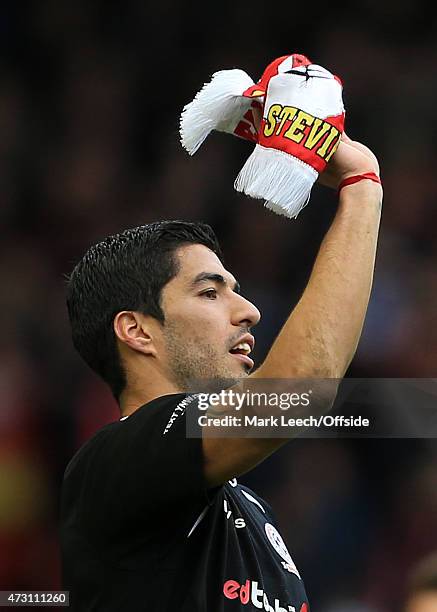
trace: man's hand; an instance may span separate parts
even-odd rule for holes
[[[379,177],[379,165],[377,159],[370,149],[361,143],[352,140],[344,134],[337,150],[333,156],[326,169],[319,177],[319,182],[324,185],[331,188],[336,189],[343,180],[352,176],[369,172],[375,172]]]

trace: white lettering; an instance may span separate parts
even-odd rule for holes
[[[258,589],[258,582],[254,581],[253,580],[252,585],[251,600],[253,605],[260,610],[263,606],[263,604],[259,597],[263,597],[264,593],[262,589]]]
[[[241,491],[244,496],[250,501],[259,507],[265,515],[265,511],[261,504],[259,503],[257,499],[253,497],[253,496],[243,489]]]

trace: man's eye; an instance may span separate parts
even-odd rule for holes
[[[209,299],[216,299],[217,295],[217,291],[214,289],[209,289],[201,294],[201,295],[206,297]]]

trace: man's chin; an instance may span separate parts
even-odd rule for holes
[[[251,371],[253,370],[253,366],[249,366],[248,364],[243,364],[240,374],[240,378],[245,378],[250,375]]]
[[[202,378],[191,381],[186,391],[190,393],[218,393],[224,389],[227,389],[235,385],[242,376],[238,377],[232,376],[220,376],[218,375],[211,378]]]
[[[233,386],[243,379],[248,377],[253,368],[252,364],[248,363],[241,359],[232,358],[233,361],[222,364],[222,367],[213,368],[213,367],[208,368],[209,372],[204,369],[196,375],[184,380],[184,392],[189,393],[216,393]]]
[[[189,387],[188,392],[217,393],[224,389],[227,389],[235,385],[240,381],[249,375],[251,368],[240,367],[238,368],[233,368],[232,371],[228,370],[224,372],[213,374],[207,378],[201,377],[190,380],[188,387]]]
[[[254,366],[254,361],[247,355],[235,353],[235,354],[231,353],[232,360],[237,367],[237,371],[242,372],[247,375],[251,372]]]

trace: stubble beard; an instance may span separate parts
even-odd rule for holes
[[[200,341],[182,334],[178,326],[172,323],[164,323],[164,337],[166,345],[169,373],[173,383],[183,392],[215,392],[233,385],[241,378],[247,377],[247,373],[242,369],[239,375],[236,368],[226,363],[226,353],[223,354],[210,343],[205,340]]]

